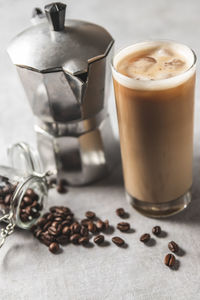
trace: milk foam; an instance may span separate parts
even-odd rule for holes
[[[131,88],[145,90],[160,90],[174,87],[181,84],[190,78],[195,73],[195,62],[196,58],[192,50],[188,47],[184,45],[166,41],[149,41],[142,43],[136,44],[126,48],[121,51],[114,57],[112,70],[114,79],[126,87]]]

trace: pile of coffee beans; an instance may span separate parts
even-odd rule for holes
[[[20,204],[20,218],[22,222],[26,223],[31,221],[40,217],[40,211],[44,208],[41,206],[43,205],[38,202],[39,198],[37,194],[35,193],[33,189],[29,188],[30,189],[27,189]],[[3,207],[8,207],[10,206],[13,194],[18,184],[16,182],[15,184],[10,182],[8,178],[3,176],[0,176],[0,205],[5,206]],[[16,199],[15,206],[19,205],[18,204]]]
[[[91,211],[87,211],[84,218],[80,221],[76,220],[72,211],[68,207],[62,206],[54,206],[49,209],[49,212],[45,213],[37,222],[32,228],[31,230],[33,234],[40,242],[49,247],[49,251],[55,254],[60,252],[61,246],[71,243],[75,245],[81,245],[86,246],[91,244],[90,240],[93,236],[93,241],[96,245],[101,246],[105,245],[105,238],[102,233],[106,234],[111,228],[108,220],[103,221],[97,217],[95,213]],[[127,232],[130,228],[130,223],[122,222],[117,225],[117,228],[122,232]],[[125,246],[125,241],[121,238],[117,236],[112,238],[112,242],[119,247]]]
[[[35,193],[33,189],[29,188],[30,189],[27,189],[25,194],[20,204],[20,217],[21,221],[25,223],[28,222],[32,221],[33,219],[37,219],[40,217],[40,213],[43,208],[43,205],[38,201],[39,199],[38,195]]]
[[[17,184],[15,184],[11,183],[7,177],[1,176],[0,177],[0,205],[9,206],[11,203],[11,198],[17,186]]]

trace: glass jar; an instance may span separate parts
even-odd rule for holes
[[[16,226],[23,229],[30,229],[36,222],[40,216],[46,204],[48,191],[50,187],[49,181],[51,173],[49,172],[42,174],[40,162],[38,154],[31,149],[30,146],[25,143],[17,143],[8,149],[8,156],[11,166],[0,166],[0,221],[5,221],[8,225],[1,229],[0,240],[0,247],[4,244],[6,237],[11,234]]]

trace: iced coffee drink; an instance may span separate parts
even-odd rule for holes
[[[149,41],[142,43],[136,44],[122,50],[115,56],[112,67],[119,126],[121,151],[125,186],[128,199],[135,208],[145,215],[159,217],[174,214],[186,207],[191,200],[190,191],[192,184],[193,133],[194,102],[195,72],[196,57],[193,51],[185,45],[172,42],[160,41]]]

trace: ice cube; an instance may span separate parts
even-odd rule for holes
[[[140,70],[141,72],[145,72],[150,68],[157,63],[156,59],[152,57],[148,56],[147,57],[143,57],[139,58],[131,63],[129,66],[129,72],[131,73],[133,72],[134,74],[134,70]]]
[[[174,58],[174,59],[170,61],[165,63],[165,65],[173,66],[176,67],[180,67],[184,65],[186,63],[180,59]]]
[[[163,57],[163,56],[167,57],[170,56],[174,56],[174,54],[172,50],[170,49],[163,48],[159,48],[155,50],[153,54],[155,55],[153,56],[159,57]]]

